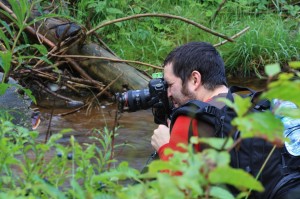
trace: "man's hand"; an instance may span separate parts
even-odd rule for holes
[[[153,147],[154,147],[156,151],[162,146],[168,143],[169,143],[170,137],[170,131],[169,127],[168,127],[164,125],[159,125],[157,129],[155,129],[151,138],[151,143]]]

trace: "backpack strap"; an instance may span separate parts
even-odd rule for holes
[[[178,116],[183,115],[188,116],[192,118],[196,118],[200,116],[200,115],[207,114],[212,116],[216,115],[218,111],[216,107],[210,105],[210,104],[197,100],[193,100],[189,101],[182,106],[174,110],[172,114],[171,115],[171,123],[170,128],[171,130],[173,126],[175,121]]]
[[[242,92],[248,92],[245,94],[241,96],[246,97],[251,97],[251,101],[252,103],[256,101],[254,100],[261,95],[262,92],[260,91],[256,91],[252,89],[247,87],[235,86],[231,86],[228,93],[230,93],[231,95],[235,93]],[[231,100],[233,101],[233,96],[232,99],[231,99],[229,95],[227,98]]]
[[[277,193],[278,194],[282,194],[279,192],[285,191],[289,191],[287,190],[283,188],[290,183],[297,182],[299,182],[300,180],[300,172],[294,172],[296,173],[292,173],[283,177],[276,185],[272,190],[272,191],[268,197],[268,199],[271,199],[276,198],[276,194],[277,196],[278,197]],[[287,187],[288,190],[288,186]]]

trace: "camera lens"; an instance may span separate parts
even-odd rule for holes
[[[127,91],[124,95],[124,106],[127,107],[128,107],[129,111],[136,111],[142,109],[146,109],[150,108],[148,104],[149,99],[150,101],[150,96],[149,89],[143,89],[141,90],[131,90]]]

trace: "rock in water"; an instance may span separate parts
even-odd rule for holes
[[[32,121],[32,116],[37,114],[32,110],[31,110],[30,106],[32,102],[26,95],[23,95],[18,92],[18,88],[14,85],[16,85],[19,83],[10,77],[8,83],[13,85],[13,86],[9,87],[3,95],[0,95],[0,114],[4,114],[6,112],[10,114],[14,119],[12,121],[15,125],[19,125],[27,128],[30,129],[36,128],[33,123],[37,123],[37,121]],[[0,72],[0,80],[2,80],[3,76],[2,72],[1,74]]]

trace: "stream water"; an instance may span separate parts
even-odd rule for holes
[[[114,103],[89,110],[81,110],[75,113],[64,116],[57,116],[58,113],[70,112],[70,109],[55,107],[51,121],[50,126],[49,125],[52,109],[53,108],[43,108],[43,106],[38,106],[38,108],[41,113],[42,121],[37,130],[40,131],[41,139],[45,138],[46,133],[49,129],[52,134],[56,133],[65,128],[70,128],[74,130],[71,133],[64,136],[59,142],[64,145],[69,145],[69,141],[70,135],[73,135],[79,143],[89,143],[92,141],[88,137],[89,132],[94,129],[103,129],[105,126],[112,130],[115,122],[116,107]],[[155,129],[157,125],[153,121],[153,116],[151,110],[141,110],[139,111],[130,113],[126,112],[122,113],[117,121],[119,128],[117,131],[117,135],[115,139],[115,144],[127,144],[115,150],[115,158],[119,161],[125,161],[129,162],[129,165],[139,170],[143,168],[147,161],[150,155],[154,151],[150,143],[150,139],[152,135],[153,129]],[[264,81],[252,79],[242,80],[230,81],[230,85],[238,85],[247,86],[254,89],[261,89],[265,85]]]

